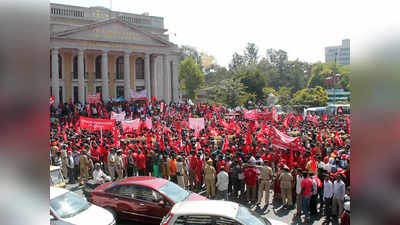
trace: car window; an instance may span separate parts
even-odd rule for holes
[[[50,206],[56,213],[59,217],[63,218],[67,218],[72,217],[84,211],[90,207],[90,204],[84,199],[77,194],[73,192],[68,191],[68,192],[50,200]]]
[[[203,215],[189,215],[191,216],[187,216],[185,220],[185,225],[212,225],[212,218],[211,216]]]
[[[217,216],[215,220],[215,225],[241,225],[240,223],[230,218],[223,217],[219,216]]]
[[[122,185],[113,188],[109,190],[109,192],[116,195],[130,198],[134,198],[134,187],[131,185]]]

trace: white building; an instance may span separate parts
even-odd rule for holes
[[[325,50],[325,62],[336,61],[337,64],[347,65],[350,64],[350,39],[345,39],[343,40],[342,41],[342,45],[340,46],[334,46],[326,47]]]
[[[107,101],[109,96],[114,98],[123,97],[130,100],[130,93],[131,89],[135,91],[146,89],[148,98],[154,97],[169,102],[179,100],[178,65],[178,46],[169,41],[169,37],[165,33],[163,18],[148,15],[148,13],[141,15],[113,11],[102,7],[81,7],[59,4],[50,4],[50,59],[51,63],[50,74],[51,87],[50,94],[55,97],[55,103],[71,101],[86,102],[88,93],[100,92],[103,100]]]

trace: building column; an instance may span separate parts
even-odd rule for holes
[[[168,55],[163,55],[163,66],[164,84],[164,100],[165,100],[167,104],[171,102],[171,83],[170,70],[170,66],[168,60]]]
[[[79,49],[78,52],[78,80],[79,100],[81,104],[83,104],[85,103],[85,99],[84,77],[84,51],[81,49]]]
[[[124,56],[124,96],[127,101],[131,98],[130,95],[131,94],[130,87],[130,55],[129,53],[125,53]]]
[[[57,48],[53,48],[55,49],[52,49],[52,71],[52,94],[54,97],[55,101],[55,105],[58,105],[60,101],[59,100],[59,68],[58,59],[59,49]]]
[[[103,100],[105,103],[108,99],[109,93],[108,76],[108,56],[107,52],[103,52],[102,55],[102,90],[102,94]]]
[[[179,69],[178,71],[179,62],[177,58],[178,57],[174,57],[173,64],[173,81],[172,79],[173,85],[173,94],[174,98],[172,99],[174,102],[178,102],[179,100]]]
[[[158,95],[158,87],[157,89],[158,81],[158,77],[156,71],[157,59],[157,55],[152,55],[151,58],[151,68],[152,86],[152,96],[157,97]]]
[[[145,55],[145,66],[144,70],[145,74],[145,88],[147,92],[147,96],[149,100],[151,99],[151,95],[150,78],[150,56],[147,52]]]

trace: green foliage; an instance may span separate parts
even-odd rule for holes
[[[314,64],[312,68],[311,76],[308,82],[308,87],[311,88],[318,86],[321,86],[325,88],[330,88],[332,87],[327,87],[326,82],[326,78],[330,77],[332,72],[335,74],[340,74],[341,76],[338,81],[336,88],[340,88],[341,87],[345,89],[345,90],[349,90],[350,88],[350,70],[349,66],[345,66],[337,64],[333,62],[325,63],[317,62],[319,63]]]
[[[205,85],[208,87],[219,85],[222,81],[227,79],[232,78],[232,73],[225,68],[217,65],[214,65],[211,71],[206,74],[205,75]]]
[[[217,101],[231,108],[241,105],[245,102],[250,98],[249,94],[244,91],[245,87],[242,83],[231,78],[231,79],[224,80],[221,85],[217,91]]]
[[[290,104],[291,96],[291,88],[286,87],[282,87],[278,90],[277,95],[278,97],[279,95],[279,104],[282,105],[286,105]]]
[[[196,90],[198,90],[204,82],[204,76],[200,69],[200,66],[197,64],[195,62],[191,57],[189,57],[180,62],[179,67],[179,72],[180,76],[179,79],[181,84],[183,84],[181,87],[186,90],[186,94],[187,98],[194,99],[196,98]]]
[[[254,94],[255,96],[255,100],[254,98],[255,103],[259,103],[263,101],[264,97],[263,89],[266,85],[265,79],[262,75],[259,70],[254,70],[248,69],[248,70],[235,74],[234,77],[238,79],[245,86],[245,90],[247,93]]]
[[[323,87],[319,86],[318,86],[314,88],[306,88],[296,92],[293,97],[292,101],[291,101],[293,105],[306,105],[311,107],[326,106],[326,104],[328,100],[328,94],[326,90],[325,91]]]
[[[276,96],[278,95],[278,92],[272,88],[268,87],[264,87],[263,90],[264,95],[267,96],[271,93]]]

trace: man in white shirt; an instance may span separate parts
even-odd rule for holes
[[[340,174],[336,176],[336,180],[333,185],[333,191],[332,210],[332,216],[336,217],[340,217],[343,211],[344,204],[345,190],[345,185],[343,181],[342,182],[342,177]],[[339,207],[339,211],[338,209]]]
[[[66,163],[68,172],[67,172],[69,180],[68,183],[71,184],[75,183],[75,179],[73,170],[74,168],[74,160],[72,156],[72,151],[67,151],[67,156]]]
[[[111,181],[111,177],[106,175],[102,170],[101,171],[100,165],[101,164],[97,163],[95,165],[95,170],[93,172],[93,178],[96,184],[102,184],[106,181]]]
[[[301,182],[303,179],[302,172],[301,168],[297,168],[296,173],[296,210],[297,208],[296,216],[300,216],[301,214]]]
[[[216,184],[218,196],[220,196],[223,200],[227,200],[227,195],[229,180],[229,176],[227,172],[225,172],[225,169],[223,165],[220,169],[220,171],[217,176],[217,182]]]
[[[332,207],[331,209],[332,204],[333,188],[333,184],[330,179],[328,174],[324,174],[323,194],[324,203],[325,207],[325,214],[326,218],[325,218],[324,222],[329,223],[331,217]]]

